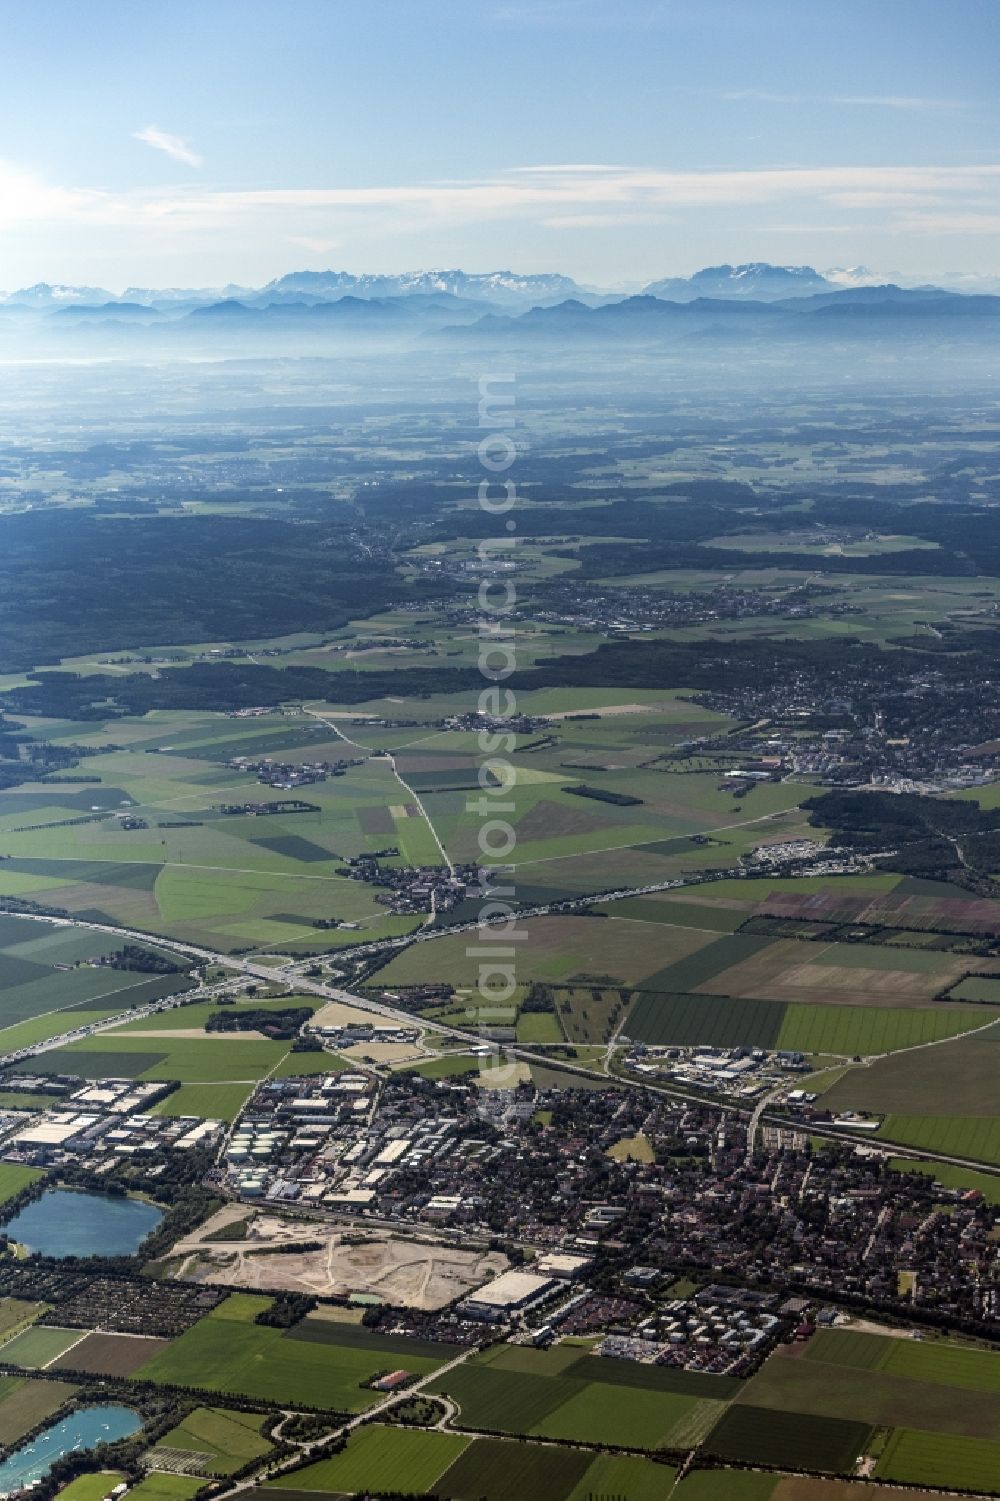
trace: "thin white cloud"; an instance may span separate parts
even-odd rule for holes
[[[860,234],[864,232],[864,226],[852,223],[836,224],[806,224],[781,223],[764,226],[764,233],[787,234],[817,235],[821,237],[843,234]]]
[[[1000,234],[1000,212],[984,213],[970,212],[911,214],[905,221],[902,227],[914,233],[927,234],[954,234],[963,235],[984,234],[994,236]]]
[[[194,151],[186,139],[161,129],[155,125],[147,125],[134,133],[134,138],[165,154],[172,159],[194,168],[200,167],[203,163],[202,157]]]
[[[618,230],[625,226],[644,225],[664,225],[678,222],[677,216],[659,212],[624,211],[605,213],[560,214],[540,221],[546,228],[560,230],[597,229]]]
[[[343,244],[341,240],[330,238],[322,238],[305,235],[288,235],[288,243],[306,250],[313,255],[324,255],[341,248]]]
[[[681,215],[690,223],[696,214],[747,209],[774,210],[777,223],[788,225],[862,220],[866,233],[882,230],[930,234],[955,223],[984,228],[1000,211],[1000,163],[945,166],[773,166],[768,168],[678,171],[581,163],[515,168],[481,179],[363,185],[226,189],[192,185],[112,191],[49,184],[37,174],[0,163],[0,224],[9,227],[48,223],[103,225],[176,237],[207,230],[246,234],[280,226],[283,239],[341,244],[359,224],[378,234],[466,228],[470,225],[517,221],[552,228],[599,229]]]
[[[865,205],[875,213],[888,214],[896,205],[916,206],[963,201],[970,206],[1000,193],[1000,164],[947,167],[798,167],[681,171],[635,168],[582,167],[566,164],[526,174],[523,167],[490,179],[369,186],[183,191],[143,195],[142,213],[149,218],[180,221],[239,217],[265,210],[317,212],[332,210],[409,211],[441,219],[477,220],[623,209],[646,211],[666,208],[735,207],[748,204],[811,202],[841,207]]]
[[[751,89],[725,91],[721,96],[725,101],[785,104],[798,106],[813,105],[878,108],[905,111],[943,111],[962,110],[970,107],[969,101],[921,96],[891,95],[847,95],[827,94],[817,95],[775,92]]]
[[[620,173],[629,170],[626,166],[619,164],[597,163],[558,163],[554,164],[541,164],[521,166],[509,169],[510,175],[541,175],[558,173],[563,174],[603,174]]]

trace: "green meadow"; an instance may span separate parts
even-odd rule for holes
[[[271,1303],[269,1298],[233,1293],[210,1314],[200,1320],[138,1371],[140,1379],[259,1398],[279,1404],[289,1403],[344,1412],[360,1412],[377,1401],[379,1393],[367,1390],[364,1382],[385,1368],[387,1355],[417,1374],[430,1374],[446,1357],[418,1353],[410,1341],[389,1341],[363,1333],[354,1336],[352,1326],[329,1325],[329,1338],[313,1339],[253,1322],[256,1314]]]

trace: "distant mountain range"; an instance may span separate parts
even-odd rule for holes
[[[385,298],[405,296],[446,294],[456,298],[483,301],[504,305],[511,302],[532,305],[560,300],[579,294],[581,288],[570,278],[556,273],[520,275],[507,271],[469,273],[459,270],[434,270],[387,275],[368,274],[357,276],[341,272],[294,272],[268,284],[259,295],[263,297],[307,295],[325,301],[348,295],[360,298]]]
[[[127,288],[119,295],[98,287],[40,283],[7,294],[0,292],[0,307],[48,312],[71,306],[102,307],[133,305],[179,315],[193,308],[237,299],[246,306],[262,307],[291,303],[312,305],[351,297],[364,300],[444,295],[509,311],[547,305],[573,298],[592,305],[622,299],[623,293],[582,287],[571,278],[557,273],[520,274],[505,270],[473,274],[460,270],[428,270],[386,275],[325,271],[295,271],[256,288],[231,284],[217,288]],[[810,266],[778,266],[761,262],[707,267],[688,277],[667,277],[650,283],[641,290],[647,295],[679,303],[705,298],[774,301],[878,284],[879,278],[862,266],[820,273]],[[941,289],[1000,292],[1000,279],[971,278],[957,288],[948,279]]]
[[[808,266],[776,266],[766,263],[748,263],[735,266],[726,264],[702,269],[689,277],[669,277],[649,284],[643,289],[647,295],[672,301],[687,302],[705,297],[768,301],[837,290],[837,284]]]
[[[572,343],[633,344],[662,347],[703,341],[812,343],[837,338],[941,334],[994,342],[1000,339],[1000,296],[960,295],[937,289],[906,289],[892,284],[875,287],[856,287],[771,300],[709,297],[673,301],[646,294],[592,307],[572,298],[551,308],[534,308],[517,316],[490,314],[446,333],[450,339],[529,346],[543,344],[562,347]]]
[[[154,354],[216,348],[225,353],[317,353],[364,345],[403,348],[420,341],[546,345],[586,342],[673,346],[679,343],[792,341],[935,334],[994,343],[1000,330],[1000,296],[872,283],[863,267],[821,274],[811,267],[750,263],[708,267],[687,278],[671,277],[652,283],[637,297],[586,289],[560,274],[468,273],[458,270],[415,272],[391,276],[330,271],[292,272],[260,288],[182,289],[130,288],[119,297],[97,287],[39,284],[0,297],[0,347],[17,352],[30,347],[60,353]]]
[[[420,296],[445,295],[506,308],[537,305],[581,295],[582,289],[570,278],[556,273],[523,275],[507,271],[469,273],[459,270],[436,270],[401,273],[396,275],[362,274],[328,270],[292,272],[257,289],[233,284],[213,289],[150,288],[128,287],[120,296],[101,288],[40,283],[8,294],[0,293],[0,306],[50,311],[70,306],[104,307],[128,304],[178,313],[199,306],[234,300],[249,306],[268,306],[289,302],[310,304],[338,301],[348,296],[364,300]]]

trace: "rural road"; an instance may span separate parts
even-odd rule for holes
[[[232,1486],[217,1493],[212,1501],[221,1501],[256,1487],[264,1477],[273,1482],[279,1475],[300,1469],[303,1460],[335,1439],[346,1437],[357,1428],[376,1419],[399,1401],[419,1394],[429,1386],[460,1366],[479,1351],[481,1347],[477,1344],[462,1348],[460,1353],[452,1360],[421,1378],[401,1392],[392,1393],[383,1400],[342,1422],[317,1439],[300,1444],[298,1453],[279,1463],[270,1465]]]

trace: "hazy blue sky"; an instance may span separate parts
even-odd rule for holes
[[[917,278],[946,270],[1000,273],[1000,152],[997,78],[1000,74],[1000,2],[994,0],[364,0],[0,0],[0,288],[46,279],[109,285],[256,283],[300,266],[386,271],[433,266],[564,270],[587,282],[626,285],[728,259],[871,266]]]

